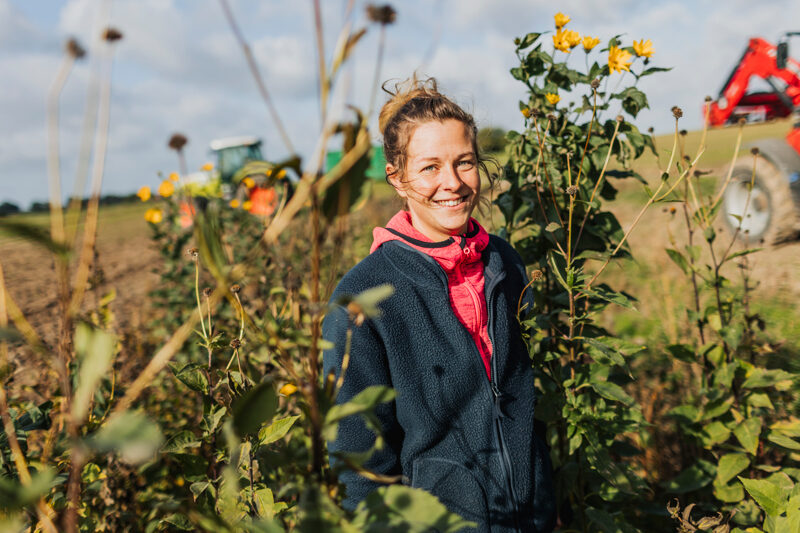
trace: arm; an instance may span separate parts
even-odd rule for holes
[[[392,386],[384,345],[370,320],[366,320],[360,327],[353,324],[344,308],[337,306],[329,312],[323,323],[323,337],[335,345],[323,354],[324,377],[334,372],[337,380],[341,373],[348,327],[352,332],[350,359],[342,386],[336,398],[336,404],[345,403],[367,387],[373,385]],[[401,471],[399,456],[403,435],[396,418],[394,401],[380,404],[374,410],[380,422],[385,442],[383,448],[374,452],[364,465],[367,470],[384,475],[399,475]],[[338,462],[333,456],[334,452],[364,452],[374,445],[376,436],[365,424],[362,418],[356,415],[345,418],[340,422],[337,439],[328,443],[331,465],[336,466]],[[340,481],[346,485],[347,490],[344,507],[352,509],[372,491],[381,485],[347,469],[343,469],[339,475]]]

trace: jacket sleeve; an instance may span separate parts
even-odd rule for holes
[[[374,385],[392,386],[384,344],[369,319],[358,327],[351,321],[346,309],[336,305],[328,314],[323,323],[323,338],[334,345],[323,353],[324,377],[333,372],[337,379],[341,374],[348,326],[352,332],[349,366],[346,370],[344,381],[336,399],[336,404],[346,403],[367,387]],[[395,401],[380,404],[374,409],[381,425],[385,442],[383,448],[374,452],[364,465],[366,469],[379,474],[392,476],[401,474],[399,457],[403,434],[396,418]],[[376,436],[358,414],[341,419],[336,440],[328,442],[329,459],[332,467],[340,463],[334,456],[334,452],[362,452],[368,450],[374,445]],[[381,485],[343,467],[338,477],[346,487],[345,508],[352,509],[372,491]]]

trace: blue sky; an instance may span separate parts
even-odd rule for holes
[[[673,68],[672,72],[643,79],[640,85],[650,98],[651,109],[642,113],[636,124],[663,132],[672,128],[670,109],[674,104],[684,108],[683,128],[699,128],[704,95],[715,95],[752,35],[776,41],[781,32],[800,28],[780,26],[783,21],[800,21],[800,2],[793,0],[712,2],[708,1],[564,0],[558,3],[529,0],[406,0],[395,3],[397,22],[388,28],[382,78],[406,78],[416,69],[437,78],[445,92],[474,113],[479,126],[522,127],[517,102],[525,97],[523,86],[507,73],[515,64],[513,38],[530,31],[552,31],[552,16],[557,9],[571,16],[570,28],[605,40],[621,32],[625,43],[647,37],[654,42],[653,65]],[[196,169],[209,159],[207,145],[213,138],[252,134],[264,138],[267,158],[278,159],[287,153],[261,100],[217,0],[113,0],[110,23],[124,32],[115,54],[110,136],[103,193],[126,193],[159,182],[158,173],[177,170],[177,160],[165,144],[172,133],[179,131],[188,136],[187,157],[190,169]],[[99,0],[0,0],[0,139],[0,202],[10,200],[26,207],[32,201],[47,199],[45,98],[60,61],[64,40],[74,35],[90,50]],[[311,0],[231,0],[232,8],[250,44],[295,146],[302,155],[309,156],[320,127]],[[72,190],[91,61],[83,61],[73,72],[61,98],[61,150],[64,190]],[[337,104],[367,105],[375,61],[376,29],[371,26],[344,74],[349,86],[338,95]],[[322,0],[328,57],[342,23],[345,0]],[[353,20],[355,27],[364,26],[364,1],[356,1]],[[799,56],[800,40],[794,41],[793,56]]]

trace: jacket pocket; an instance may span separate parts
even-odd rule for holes
[[[450,460],[439,458],[418,458],[413,462],[412,481],[412,487],[422,489],[434,495],[452,512],[457,514],[466,520],[477,523],[477,527],[473,529],[465,529],[461,531],[486,533],[490,532],[489,512],[485,492],[480,483],[469,469],[460,464]]]

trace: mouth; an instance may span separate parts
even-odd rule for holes
[[[457,207],[467,202],[469,195],[466,195],[461,197],[453,199],[441,200],[432,200],[432,204],[443,207]]]

